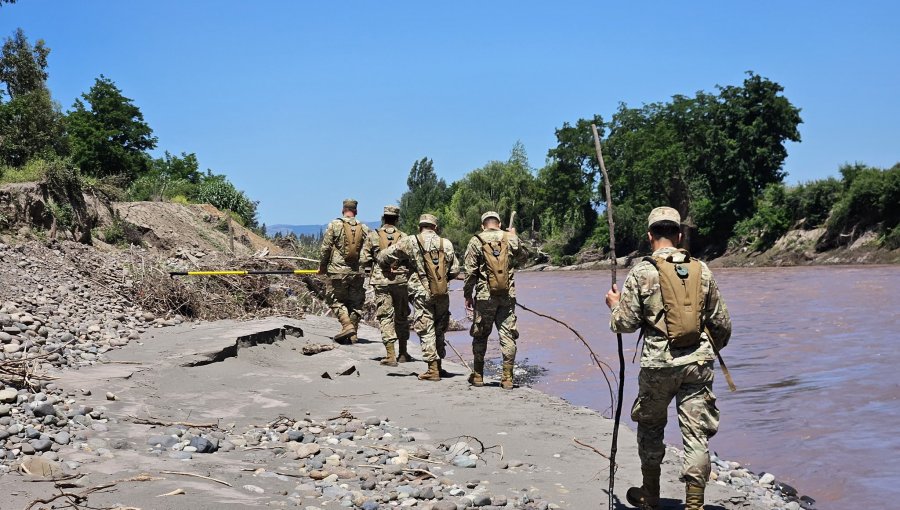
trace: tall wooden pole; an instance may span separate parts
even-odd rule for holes
[[[621,333],[617,333],[619,368],[619,378],[618,391],[609,459],[610,463],[609,485],[608,492],[610,510],[614,509],[614,488],[618,432],[621,418],[625,371],[623,342]],[[610,180],[607,172],[602,154],[600,139],[596,125],[592,124],[591,127],[596,151],[604,182],[606,202],[606,212],[610,234],[610,251],[612,260],[611,269],[611,289],[617,282],[616,276],[617,260],[615,248],[615,231],[613,215],[613,204],[611,195]]]

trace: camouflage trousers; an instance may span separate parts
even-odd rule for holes
[[[363,308],[365,300],[364,279],[364,275],[358,274],[350,274],[346,275],[332,275],[329,279],[329,283],[325,298],[328,305],[336,317],[339,318],[343,315],[350,316],[351,320],[358,321],[362,316]]]
[[[382,336],[382,340],[385,345],[394,343],[398,340],[409,340],[409,298],[407,284],[403,284],[379,285],[374,286],[374,296],[376,308],[376,315]]]
[[[679,366],[660,368],[641,368],[639,378],[639,393],[631,411],[632,418],[637,424],[637,436],[639,455],[643,467],[660,467],[665,454],[664,431],[667,421],[667,409],[670,402],[675,398],[685,457],[682,470],[683,481],[705,487],[711,471],[708,448],[708,439],[714,436],[718,429],[719,421],[719,411],[715,404],[716,398],[712,390],[714,371],[712,361]]]
[[[423,360],[427,362],[437,361],[444,358],[446,354],[445,335],[449,325],[449,295],[428,297],[422,294],[416,294],[414,298],[414,308],[413,327],[420,338]]]
[[[473,324],[470,329],[470,333],[473,338],[472,342],[473,356],[477,359],[483,359],[487,349],[487,341],[494,325],[498,328],[500,347],[504,362],[514,362],[517,350],[516,341],[519,336],[516,324],[517,318],[515,314],[515,297],[492,297],[486,300],[475,300]]]

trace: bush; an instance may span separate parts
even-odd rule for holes
[[[236,217],[242,225],[252,228],[257,226],[257,202],[250,200],[243,192],[239,190],[222,176],[213,176],[205,179],[199,184],[196,200],[201,203],[208,203],[223,211],[230,211],[236,214]]]
[[[193,196],[196,192],[196,186],[185,179],[175,178],[160,174],[149,174],[136,179],[128,188],[127,195],[129,201],[164,201],[176,196]]]
[[[752,251],[762,251],[772,246],[778,238],[785,234],[791,225],[791,214],[786,205],[788,192],[783,184],[771,184],[765,190],[757,202],[756,211],[752,217],[742,220],[735,225],[735,234],[731,242],[732,246],[749,246]]]

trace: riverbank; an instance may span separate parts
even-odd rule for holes
[[[589,508],[606,499],[606,460],[573,440],[607,451],[612,423],[595,412],[528,388],[501,391],[495,382],[481,389],[468,386],[464,367],[446,361],[445,367],[454,375],[438,383],[419,382],[414,375],[425,366],[420,362],[389,368],[377,363],[383,348],[377,341],[337,347],[308,357],[302,354],[304,347],[333,344],[328,336],[338,325],[333,319],[310,317],[301,320],[275,319],[237,323],[229,321],[182,325],[149,331],[138,340],[101,355],[92,366],[53,372],[57,378],[44,394],[58,419],[75,409],[67,445],[52,441],[51,454],[29,456],[49,462],[52,473],[72,476],[65,491],[77,493],[112,483],[113,493],[102,489],[86,496],[92,506],[126,506],[142,508],[210,508],[296,505],[303,508],[463,508],[477,504],[489,508]],[[33,463],[0,476],[0,491],[8,495],[2,508],[25,508],[30,501],[60,493],[51,482],[20,483],[37,478],[17,471],[47,469],[45,463]],[[623,427],[620,433],[616,495],[623,502],[625,489],[640,479],[633,432]],[[710,484],[707,508],[781,508],[723,485]],[[663,496],[669,504],[682,499],[677,450],[672,450],[663,467]],[[363,339],[377,339],[376,329],[363,327]],[[25,421],[33,418],[14,410],[11,421]],[[39,439],[45,424],[32,423]],[[22,392],[16,400],[33,400]],[[736,468],[730,477],[746,472]]]

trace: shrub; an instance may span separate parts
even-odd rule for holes
[[[243,192],[239,190],[222,176],[208,177],[199,185],[196,200],[201,203],[208,203],[223,211],[230,211],[236,214],[239,221],[242,225],[253,228],[257,226],[256,216],[258,203],[249,199]]]

